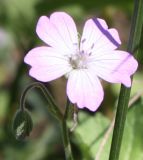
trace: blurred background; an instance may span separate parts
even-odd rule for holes
[[[110,0],[90,0],[86,1],[80,0],[11,0],[0,0],[0,160],[64,160],[64,154],[61,135],[61,132],[58,121],[54,119],[48,111],[48,105],[44,96],[39,89],[33,89],[27,97],[26,106],[30,112],[34,123],[33,131],[27,139],[23,141],[17,141],[13,135],[11,127],[14,114],[18,108],[21,94],[24,88],[35,80],[28,76],[29,67],[22,61],[25,55],[32,47],[43,45],[43,43],[36,34],[35,29],[38,18],[42,15],[49,15],[55,11],[65,11],[71,15],[74,19],[80,32],[81,33],[85,21],[90,17],[99,17],[105,19],[110,27],[116,28],[119,32],[122,43],[121,49],[126,49],[129,33],[131,21],[131,17],[133,12],[133,1],[129,0],[122,0],[118,1]],[[71,138],[74,155],[76,160],[92,160],[96,155],[104,134],[114,115],[115,106],[119,91],[120,85],[114,85],[103,83],[105,94],[105,98],[100,108],[96,113],[92,113],[87,110],[79,110],[79,123],[76,130],[71,134]],[[143,160],[143,128],[142,130],[143,122],[142,114],[143,112],[143,105],[142,96],[140,96],[139,100],[135,101],[129,112],[126,125],[125,136],[126,141],[123,146],[122,151],[121,160],[136,160]],[[64,107],[66,99],[65,88],[66,90],[66,80],[62,78],[46,84],[56,101],[61,106],[60,110],[64,112]],[[143,81],[143,72],[141,71],[142,65],[140,65],[139,69],[134,78],[133,88],[131,96],[133,97],[137,94],[143,91],[142,87]],[[99,160],[108,160],[107,156],[110,148],[110,137],[108,142],[102,149],[103,153]],[[142,56],[140,63],[143,63]],[[126,152],[124,155],[125,149],[126,146]]]

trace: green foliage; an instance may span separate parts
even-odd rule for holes
[[[87,159],[92,160],[95,156],[97,154],[98,150],[99,147],[103,137],[106,132],[107,129],[110,123],[109,119],[108,119],[100,113],[95,114],[97,115],[92,116],[86,113],[82,112],[80,113],[79,114],[79,123],[75,131],[76,137],[81,148],[81,151],[83,155],[83,159],[85,160]],[[110,144],[109,142],[105,147],[104,152],[102,155],[101,160],[107,159],[106,156],[108,156]],[[90,158],[89,156],[90,154]]]
[[[141,38],[139,46],[139,54],[138,52],[139,59],[138,57],[140,64],[143,64],[143,26],[142,24],[142,29]]]
[[[89,115],[86,113],[80,113],[79,118],[79,124],[75,132],[75,135],[78,140],[79,145],[84,158],[86,160],[88,155],[93,155],[89,158],[92,160],[94,159],[99,151],[99,148],[105,134],[109,125],[109,120],[105,118],[102,114],[98,113],[94,116]],[[143,148],[142,136],[143,134],[143,106],[143,97],[141,101],[141,99],[132,106],[129,110],[127,117],[124,134],[123,139],[123,141],[121,151],[120,160],[142,160],[143,158],[142,150]],[[110,136],[106,140],[106,142],[104,146],[102,146],[102,151],[100,155],[100,160],[106,160],[109,155],[109,154],[111,139],[112,132],[110,132]]]
[[[126,123],[125,130],[123,138],[123,144],[121,148],[121,153],[120,160],[142,160],[143,158],[142,150],[143,148],[142,138],[143,134],[143,116],[143,98],[141,99],[129,109],[129,113],[128,114]]]

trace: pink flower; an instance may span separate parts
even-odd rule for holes
[[[67,14],[63,12],[55,12],[49,18],[45,16],[40,17],[37,26],[36,31],[40,39],[44,41],[49,46],[44,46],[35,48],[29,51],[25,57],[24,61],[31,66],[29,74],[36,79],[43,82],[48,82],[58,78],[64,75],[68,76],[67,87],[67,95],[72,103],[76,103],[79,108],[85,107],[92,111],[96,111],[100,105],[103,99],[104,95],[103,89],[100,82],[99,77],[109,82],[114,83],[122,83],[127,87],[131,87],[131,80],[130,76],[137,70],[138,63],[137,62],[132,55],[125,51],[117,50],[121,43],[118,33],[116,29],[109,29],[105,21],[99,18],[89,19],[86,21],[81,39],[78,38],[78,34],[75,23],[71,17]]]

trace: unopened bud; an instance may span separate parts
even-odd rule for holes
[[[30,132],[31,132],[33,127],[33,123],[30,115],[27,110],[18,110],[15,115],[13,122],[13,130],[14,134],[16,137],[16,139],[21,140],[25,139],[28,135],[29,137]]]

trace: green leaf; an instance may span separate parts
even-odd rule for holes
[[[125,130],[123,138],[123,143],[121,149],[121,151],[120,160],[143,160],[143,99],[141,100],[140,100],[129,110],[127,119],[126,123]]]
[[[92,116],[86,113],[82,112],[80,113],[79,114],[79,123],[75,131],[76,138],[78,139],[78,142],[80,146],[83,156],[84,160],[89,159],[89,160],[94,158],[97,152],[101,141],[104,134],[106,130],[109,125],[109,119],[108,119],[100,113],[96,113],[96,115],[94,116]]]
[[[77,142],[82,153],[83,157],[84,160],[94,160],[96,156],[108,126],[109,126],[109,121],[106,117],[99,113],[98,114],[97,112],[95,116],[88,115],[87,113],[80,112],[82,113],[79,113],[79,123],[76,130],[75,131],[75,135],[78,142]],[[126,121],[121,150],[121,153],[119,159],[122,160],[143,160],[143,98],[137,102],[130,108],[128,112]],[[106,141],[105,145],[103,146],[102,151],[100,154],[100,159],[98,160],[107,160],[109,156],[109,152],[111,143],[112,130],[110,134],[110,135]]]

